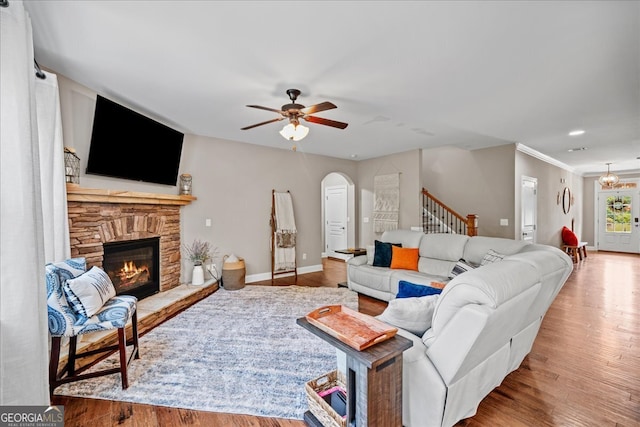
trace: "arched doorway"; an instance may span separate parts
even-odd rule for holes
[[[321,183],[321,192],[323,249],[321,254],[325,257],[345,258],[347,256],[335,252],[335,250],[344,249],[351,247],[355,247],[356,237],[355,187],[351,178],[343,173],[333,172],[324,177]]]

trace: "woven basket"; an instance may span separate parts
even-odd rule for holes
[[[245,274],[246,272],[244,259],[239,257],[239,260],[235,262],[228,262],[224,261],[222,268],[222,282],[224,289],[229,290],[235,290],[242,289],[245,285]]]
[[[305,384],[305,390],[307,397],[309,408],[311,412],[324,427],[346,427],[346,419],[339,415],[318,393],[329,389],[336,386],[340,386],[346,390],[344,375],[340,372],[335,370],[310,381]]]

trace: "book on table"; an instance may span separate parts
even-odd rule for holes
[[[308,322],[355,349],[360,351],[391,338],[397,333],[397,328],[391,326],[371,316],[364,314],[341,305],[327,305],[319,308],[309,313],[305,316]]]

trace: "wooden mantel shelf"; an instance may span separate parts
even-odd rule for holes
[[[132,204],[147,204],[170,205],[187,205],[198,199],[195,196],[185,195],[176,195],[152,193],[134,192],[131,191],[83,188],[77,185],[67,183],[67,201],[84,202],[119,203]]]

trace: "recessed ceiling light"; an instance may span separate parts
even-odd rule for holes
[[[358,157],[358,155],[356,154],[351,154],[350,157],[354,159]]]
[[[577,130],[570,131],[568,135],[571,136],[577,136],[581,135],[585,133],[585,131],[581,129],[577,129]]]
[[[571,148],[567,150],[568,152],[583,151],[587,150],[589,148],[585,147],[579,147],[575,148]]]

